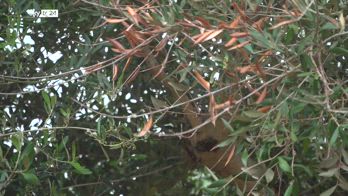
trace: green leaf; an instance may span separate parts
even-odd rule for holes
[[[242,127],[234,131],[234,132],[229,134],[229,136],[239,136],[244,133],[250,130],[250,128],[249,128],[245,126],[246,127]],[[248,120],[247,122],[249,122]]]
[[[284,44],[291,44],[293,41],[295,37],[295,31],[293,27],[289,26],[287,33],[285,36],[284,42],[286,43]]]
[[[322,196],[329,196],[333,194],[337,186],[337,185],[334,186],[328,189],[319,195]]]
[[[289,173],[291,172],[291,168],[287,161],[283,158],[282,157],[278,157],[278,163],[280,168],[284,171]]]
[[[68,113],[62,108],[60,108],[60,110],[61,114],[65,117],[68,117]]]
[[[73,162],[69,162],[70,164],[71,165],[75,168],[78,173],[84,175],[88,175],[92,174],[92,171],[85,167],[80,165],[78,162],[74,161]]]
[[[44,92],[46,91],[41,91],[42,96],[44,100],[45,104],[47,104],[47,106],[51,106],[51,101],[49,96],[48,93]]]
[[[292,115],[293,114],[296,114],[300,112],[304,109],[307,104],[305,103],[301,103],[292,105],[293,106],[291,110]]]
[[[313,175],[312,171],[306,166],[298,164],[294,164],[294,167],[302,168],[311,178]]]
[[[6,171],[0,170],[0,183],[4,182],[8,177],[8,173]]]
[[[40,182],[38,178],[35,174],[27,172],[21,174],[23,175],[23,176],[26,181],[30,184],[36,185],[40,184]]]
[[[313,32],[311,33],[305,37],[305,39],[302,39],[301,42],[300,41],[297,45],[297,49],[296,50],[298,54],[303,54],[305,50],[306,47],[313,44],[313,40],[315,35],[315,33]]]
[[[17,151],[20,151],[22,144],[22,137],[23,137],[21,133],[16,134],[12,135],[11,140],[12,143],[15,147]]]
[[[235,132],[233,128],[232,127],[229,122],[228,122],[224,119],[223,118],[221,119],[223,123],[225,128],[226,128],[232,133],[234,133]]]
[[[256,111],[243,111],[243,114],[247,117],[255,119],[264,116],[262,115],[266,115],[264,113]]]
[[[281,104],[280,109],[281,110],[279,110],[282,116],[284,117],[288,117],[289,115],[289,110],[288,103],[285,101]]]
[[[286,190],[284,194],[284,196],[291,196],[293,191],[293,182],[294,181],[290,182],[290,184]]]
[[[219,143],[218,145],[214,146],[214,149],[219,148],[221,148],[232,144],[235,143],[236,139],[235,137],[231,137]]]
[[[281,111],[279,111],[276,116],[275,120],[274,121],[273,129],[276,129],[278,126],[281,120],[281,115],[282,117]]]
[[[343,48],[339,47],[335,47],[331,49],[330,50],[330,51],[336,54],[341,55],[347,55],[348,53],[348,49]]]
[[[185,4],[187,3],[186,0],[182,0],[180,3],[180,7],[183,8],[184,8]]]
[[[216,181],[215,181],[208,186],[210,188],[220,188],[226,184],[227,182],[227,180],[225,179],[220,179]]]
[[[72,160],[74,161],[76,158],[76,144],[75,140],[72,144]]]
[[[245,148],[242,154],[241,159],[241,160],[244,166],[247,166],[248,157],[248,153],[246,149]]]
[[[23,165],[25,170],[29,169],[30,165],[31,165],[33,160],[35,156],[34,145],[32,142],[29,142],[26,146],[22,152],[21,159]]]
[[[298,129],[298,127],[294,126],[292,126],[291,129],[290,133],[290,137],[293,142],[297,142],[298,140],[296,133],[297,133]]]
[[[300,58],[301,66],[307,70],[308,69],[312,67],[314,67],[314,65],[311,59],[307,54],[304,54],[300,56]]]
[[[61,141],[59,145],[57,147],[57,151],[60,152],[65,148],[67,143],[69,139],[69,136],[65,136]]]
[[[50,104],[51,108],[55,108],[54,107],[57,101],[57,97],[56,96],[52,96],[51,98],[50,96],[51,102],[51,106]]]
[[[265,35],[256,30],[252,30],[251,29],[250,34],[255,40],[259,42],[259,46],[260,44],[261,46],[269,49],[273,48],[272,45]]]
[[[332,23],[330,22],[328,22],[324,24],[321,28],[321,30],[331,30],[338,29],[338,27]]]
[[[0,146],[0,163],[2,161],[4,157],[3,158],[3,153],[2,146]]]
[[[340,127],[337,127],[331,137],[329,143],[332,147],[333,146],[337,139],[339,135],[339,133]]]

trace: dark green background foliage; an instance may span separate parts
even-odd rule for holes
[[[120,24],[106,24],[100,27],[105,18],[113,18],[120,14],[114,10],[112,1],[64,1],[6,0],[0,2],[0,188],[1,194],[20,195],[35,193],[39,195],[105,195],[110,194],[139,195],[184,195],[239,194],[235,187],[225,186],[229,179],[220,179],[204,167],[197,168],[187,163],[183,150],[184,141],[171,137],[159,137],[155,134],[141,138],[133,135],[143,127],[146,117],[128,118],[131,113],[140,114],[152,110],[156,100],[169,100],[161,84],[154,80],[150,74],[139,74],[131,84],[123,84],[126,78],[142,62],[142,58],[134,58],[127,71],[119,74],[117,81],[112,80],[112,66],[116,64],[122,69],[127,59],[113,62],[115,54],[106,39],[119,37],[122,45],[129,47],[120,34],[125,28]],[[347,24],[348,4],[347,0],[289,1],[244,1],[246,12],[249,16],[274,18],[266,23],[261,32],[250,28],[246,30],[252,38],[252,44],[245,47],[252,62],[262,53],[269,50],[274,54],[261,65],[272,74],[268,79],[275,79],[270,83],[266,99],[260,104],[255,104],[255,98],[246,98],[238,107],[237,115],[227,127],[233,132],[225,145],[238,140],[236,152],[241,155],[243,162],[247,162],[249,155],[266,165],[268,169],[259,182],[259,187],[273,195],[279,192],[286,195],[325,194],[344,194],[348,189],[348,117],[348,32]],[[156,23],[168,27],[168,34],[176,34],[180,40],[185,37],[179,33],[186,30],[175,24],[187,14],[202,17],[217,27],[220,21],[230,22],[239,12],[231,8],[229,0],[208,0],[204,1],[180,0],[175,4],[168,0],[161,0],[158,7],[162,14],[153,14]],[[227,51],[223,46],[212,42],[201,43],[205,47],[223,51],[216,54],[214,61],[205,57],[211,55],[199,47],[184,41],[182,46],[193,54],[187,55],[178,47],[172,47],[172,66],[178,60],[192,63],[193,67],[210,74],[206,77],[212,84],[212,88],[216,89],[231,82],[225,78],[218,83],[211,77],[217,72],[221,73],[231,64],[238,66],[248,65],[236,53]],[[190,128],[181,114],[174,111],[163,116],[157,115],[158,121],[154,126],[153,131],[160,127],[164,133],[180,132]],[[290,9],[311,8],[297,21],[274,30],[268,29],[279,22],[275,18],[282,14],[281,10],[286,3]],[[194,88],[190,95],[204,94],[204,90],[185,72],[176,70],[177,64],[167,69],[184,84]],[[37,19],[27,13],[27,9],[59,9],[59,17]],[[103,63],[103,68],[90,74],[84,74],[87,67],[98,63]],[[63,55],[55,63],[44,54],[59,52]],[[141,6],[142,2],[121,0],[119,4]],[[236,93],[239,98],[248,95],[249,91],[239,88]],[[257,112],[258,108],[271,105],[272,109],[266,113]],[[260,87],[265,81],[256,78],[250,84]],[[226,32],[219,36],[225,44],[230,38]],[[192,36],[200,33],[196,29],[186,33]],[[252,77],[237,73],[240,80]],[[24,40],[29,36],[35,43],[31,44]],[[258,15],[255,9],[258,4],[261,10]],[[196,103],[203,105],[207,100]]]

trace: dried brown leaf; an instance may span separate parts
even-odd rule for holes
[[[247,51],[247,50],[244,49],[246,48],[241,47],[237,49],[238,51],[242,56],[245,60],[245,61],[250,62],[251,57],[249,55]]]
[[[155,51],[158,52],[162,50],[163,50],[163,49],[166,45],[169,39],[169,38],[167,35],[165,38],[161,40],[157,46],[155,47]]]
[[[194,41],[195,39],[194,44],[198,44],[204,41],[208,36],[214,32],[213,30],[209,30],[211,31],[207,31],[193,37]]]
[[[112,51],[116,53],[123,53],[125,51],[123,50],[118,49],[114,48],[111,48]]]
[[[209,105],[210,115],[211,121],[214,126],[216,125],[216,109],[215,111],[216,104],[215,97],[212,95],[210,95]]]
[[[131,74],[128,78],[127,78],[125,83],[128,84],[132,83],[136,78],[140,72],[140,67],[138,66]]]
[[[210,83],[203,78],[197,71],[192,72],[194,73],[195,78],[200,85],[208,91],[210,92]]]
[[[125,65],[122,71],[123,72],[125,72],[130,64],[132,60],[132,57],[129,57],[127,60]]]
[[[265,87],[260,95],[257,100],[256,103],[259,104],[264,101],[265,98],[267,94],[267,87]]]
[[[116,18],[107,18],[104,20],[108,23],[113,24],[117,24],[122,22],[128,19],[124,18],[120,19]]]
[[[121,51],[119,52],[121,53],[126,50],[121,43],[114,39],[108,38],[107,40],[110,42],[117,51]]]
[[[208,21],[202,17],[198,16],[196,16],[196,18],[201,24],[202,22],[202,24],[204,27],[209,29],[212,28],[212,27],[209,22],[210,21]]]
[[[220,104],[216,104],[214,109],[217,110],[225,109],[231,106],[231,101],[229,100],[227,101],[223,102],[225,103]]]
[[[259,112],[266,113],[269,111],[271,111],[269,110],[273,107],[271,106],[265,106],[263,107],[262,107],[256,110]]]
[[[235,37],[231,37],[233,38],[224,45],[226,48],[227,46],[227,48],[232,46],[232,45],[239,39]]]
[[[208,41],[214,38],[219,35],[219,34],[223,32],[223,29],[218,29],[220,30],[215,30],[205,38],[203,42]]]
[[[128,12],[137,26],[139,23],[138,19],[139,17],[136,11],[132,8],[128,6],[126,8]]]
[[[118,70],[118,65],[114,65],[113,68],[113,74],[112,79],[114,82],[117,78]]]
[[[237,28],[240,22],[241,18],[240,16],[237,16],[230,24],[228,27],[228,28],[233,29]]]
[[[123,33],[126,37],[128,41],[132,48],[133,48],[140,44],[140,43],[144,41],[145,40],[140,37],[142,36],[139,36],[135,31],[129,30],[125,30],[127,31],[123,31]]]
[[[265,59],[271,55],[272,55],[272,51],[271,50],[267,50],[269,51],[264,52],[261,56],[257,61],[258,63],[262,63],[264,59]]]
[[[234,50],[240,48],[241,48],[249,44],[251,41],[249,40],[250,41],[245,41],[239,44],[228,49],[228,51]]]
[[[226,167],[231,160],[235,152],[235,145],[232,145],[232,146],[229,153],[226,161],[224,166]]]
[[[248,66],[241,67],[237,67],[236,70],[240,72],[238,73],[244,74],[248,72],[253,72],[253,66],[252,65],[248,65]]]
[[[236,2],[233,2],[232,4],[233,8],[237,10],[239,13],[239,14],[244,21],[248,20],[248,18],[244,11],[244,10],[241,9]]]
[[[148,120],[145,124],[143,128],[137,135],[138,137],[142,137],[146,135],[150,130],[150,128],[151,128],[153,124],[153,119],[151,115]]]
[[[232,37],[240,38],[249,36],[249,33],[245,32],[236,32],[229,35]]]
[[[264,28],[265,21],[267,21],[269,17],[264,17],[260,19],[252,24],[253,27],[260,31],[262,31],[263,26]]]
[[[278,28],[285,25],[293,23],[297,21],[297,19],[293,19],[289,20],[283,21],[269,28],[271,30]]]

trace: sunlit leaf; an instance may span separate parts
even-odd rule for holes
[[[287,172],[291,172],[291,168],[287,161],[283,158],[282,157],[278,157],[278,162],[279,166],[283,171]]]
[[[105,20],[107,23],[114,24],[120,23],[128,19],[122,18],[123,19],[113,18],[106,18]]]
[[[339,16],[340,31],[343,32],[346,26],[345,23],[346,20],[342,11]]]
[[[333,194],[337,187],[337,185],[334,186],[321,193],[320,196],[329,196]]]
[[[75,162],[69,162],[70,165],[73,166],[74,169],[79,173],[83,175],[88,175],[92,174],[92,171],[85,167],[80,165],[78,162],[74,161]]]
[[[267,183],[269,183],[273,180],[274,176],[274,174],[273,170],[269,168],[269,169],[266,170],[265,176]]]
[[[326,171],[319,173],[319,176],[326,177],[332,177],[333,176],[338,172],[339,168],[334,168],[330,169]]]

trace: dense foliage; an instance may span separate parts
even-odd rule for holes
[[[6,0],[0,2],[0,190],[2,194],[101,195],[105,194],[128,195],[212,195],[244,195],[258,192],[267,195],[344,195],[348,190],[348,48],[348,30],[347,26],[348,2],[344,0],[254,0],[235,1],[229,0],[170,0],[66,1]],[[220,133],[221,129],[228,130],[228,136],[220,135],[217,143],[203,145],[205,152],[212,152],[219,147],[227,156],[223,163],[227,169],[233,156],[239,159],[243,167],[239,173],[231,173],[228,169],[220,171],[208,164],[209,160],[203,154],[198,161],[190,154],[192,141],[199,132],[205,131],[212,135]],[[36,9],[59,9],[59,18],[38,18],[34,16]],[[234,183],[238,179],[254,182],[252,187],[243,189]]]

